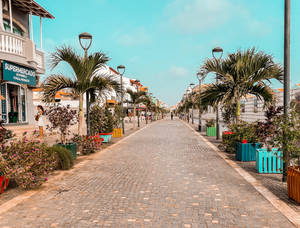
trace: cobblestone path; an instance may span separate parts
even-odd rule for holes
[[[96,159],[92,160],[75,174],[67,176],[55,186],[39,193],[0,216],[0,227],[161,227],[252,227],[293,227],[291,223],[238,174],[229,166],[183,123],[178,120],[172,121],[160,121],[141,131],[110,150],[99,154]]]

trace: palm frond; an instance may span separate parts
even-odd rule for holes
[[[46,79],[42,85],[43,93],[43,101],[47,102],[52,102],[55,98],[56,93],[61,90],[67,88],[73,89],[76,90],[77,86],[77,82],[73,81],[73,80],[62,75],[51,75]]]

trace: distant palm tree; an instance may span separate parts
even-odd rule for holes
[[[150,97],[151,96],[145,95],[143,100],[142,101],[142,102],[145,106],[146,108],[145,113],[146,125],[148,122],[148,114],[147,116],[148,111],[152,111],[153,108],[155,104],[154,103]]]
[[[109,59],[105,54],[98,52],[88,56],[87,58],[82,57],[74,52],[72,48],[64,46],[61,48],[56,50],[56,52],[51,55],[51,69],[54,69],[59,63],[64,62],[70,65],[73,70],[74,74],[73,78],[62,75],[52,75],[47,78],[42,85],[43,91],[43,100],[46,102],[53,102],[54,99],[57,92],[63,89],[68,88],[72,89],[74,95],[79,97],[79,113],[78,134],[82,135],[83,111],[83,97],[84,93],[89,92],[91,95],[91,101],[93,102],[97,96],[105,95],[106,92],[114,90],[119,90],[119,85],[112,77],[99,73],[100,69],[105,66]]]
[[[236,105],[236,121],[238,122],[240,118],[240,99],[249,94],[256,96],[258,100],[263,100],[266,107],[274,101],[275,96],[268,84],[271,84],[271,79],[276,79],[282,82],[283,76],[283,71],[281,66],[273,62],[273,57],[262,52],[257,52],[254,48],[243,51],[239,50],[238,52],[228,55],[227,58],[219,62],[214,59],[207,59],[202,68],[208,73],[216,73],[219,80],[218,84],[214,83],[206,87],[205,91],[202,92],[201,96],[202,102],[206,105],[210,105],[214,106],[221,103],[227,105]]]
[[[129,103],[133,104],[133,118],[134,116],[133,123],[133,129],[136,129],[136,119],[135,121],[136,113],[136,106],[144,101],[146,94],[145,92],[141,91],[136,92],[129,89],[128,88],[126,92],[129,94],[130,98],[130,100],[126,102]]]

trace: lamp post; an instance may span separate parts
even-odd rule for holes
[[[201,93],[202,81],[204,77],[204,73],[205,74],[203,70],[201,70],[201,71],[197,73],[197,77],[199,82],[199,116],[198,131],[201,132],[202,128],[202,111],[201,104],[202,106],[201,101]]]
[[[217,47],[213,49],[212,52],[213,58],[217,61],[218,65],[220,60],[221,60],[223,53],[223,49],[221,47]],[[220,137],[219,120],[219,106],[217,103],[216,108],[216,131],[217,133],[216,138],[218,141]],[[218,76],[216,73],[216,84],[218,84]],[[219,54],[219,57],[216,57],[217,54]]]
[[[194,124],[194,110],[193,95],[193,88],[192,87],[196,85],[194,83],[190,83],[189,87],[191,90],[191,94],[192,108],[192,124]]]
[[[184,93],[183,97],[184,99],[183,98],[185,105],[184,107],[185,111],[185,120],[189,122],[189,115],[188,117],[189,114],[187,112],[186,107],[187,93]]]
[[[120,76],[121,88],[121,107],[122,117],[121,115],[122,121],[122,127],[123,135],[125,134],[124,119],[124,114],[123,99],[123,76],[125,72],[125,66],[121,65],[120,64],[117,68],[117,70]]]
[[[286,119],[287,117],[289,112],[290,100],[290,35],[291,13],[291,1],[289,0],[285,0],[284,24],[284,115]],[[285,182],[287,178],[287,168],[289,164],[289,157],[287,149],[287,143],[288,143],[285,136],[284,135],[283,150],[283,172],[282,181]]]
[[[139,92],[139,88],[138,83],[140,83],[140,80],[135,80],[137,92]],[[140,121],[139,114],[140,114],[139,110],[137,110],[138,112],[137,119],[138,117],[138,129],[140,126]]]
[[[153,101],[153,97],[152,99],[153,93],[149,93],[149,95],[151,99],[151,106],[154,106],[152,105]],[[153,122],[153,107],[151,107],[151,122]]]
[[[80,46],[83,48],[84,52],[84,58],[87,59],[88,55],[88,50],[90,47],[92,43],[92,35],[88,33],[84,32],[84,33],[79,34],[79,37],[78,35]],[[86,118],[87,132],[87,136],[91,135],[90,134],[90,126],[89,109],[90,105],[89,100],[89,91],[86,91]]]

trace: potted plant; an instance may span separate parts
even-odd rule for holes
[[[233,150],[235,147],[236,159],[236,160],[246,162],[251,161],[255,161],[256,159],[256,149],[260,147],[262,145],[257,141],[259,141],[255,131],[256,127],[256,123],[252,123],[242,122],[241,121],[237,124],[233,124],[229,126],[230,129],[232,133],[229,138],[228,141],[229,145]]]
[[[114,129],[113,127],[113,133],[112,137],[122,137],[123,135],[122,120],[125,116],[120,105],[115,105],[114,109],[113,122]]]
[[[67,141],[67,136],[71,135],[70,134],[70,129],[69,131],[70,126],[75,125],[78,121],[78,117],[77,112],[76,110],[72,110],[69,105],[67,106],[57,105],[59,106],[53,106],[46,110],[45,113],[50,123],[50,127],[48,124],[47,129],[51,131],[56,130],[58,130],[60,134],[60,141],[59,145],[68,149],[72,152],[75,160],[77,156],[77,148],[76,143]]]
[[[259,173],[281,173],[283,164],[281,148],[280,144],[283,136],[284,120],[282,115],[283,107],[270,106],[265,113],[266,120],[263,122],[257,122],[256,133],[263,145],[262,147],[257,149],[256,154],[256,168]]]
[[[283,115],[279,116],[275,121],[275,129],[271,144],[274,147],[278,148],[278,151],[285,151],[285,155],[283,159],[281,154],[277,155],[278,156],[285,161],[288,167],[287,170],[287,184],[288,196],[296,201],[300,204],[300,169],[299,171],[300,163],[300,109],[299,105],[294,100],[290,105],[290,109],[287,116]],[[284,171],[281,167],[281,171]]]
[[[206,120],[206,135],[209,136],[216,136],[216,132],[215,121],[214,119],[208,119],[210,120]]]
[[[95,153],[97,149],[99,149],[103,140],[101,139],[97,136],[92,136],[88,137],[84,135],[80,136],[80,135],[75,134],[72,139],[72,141],[76,143],[79,148],[81,148],[81,154],[84,155],[88,155],[92,153]]]
[[[106,143],[111,142],[111,137],[112,139],[114,121],[113,116],[111,112],[108,107],[109,106],[101,107],[98,105],[94,105],[91,109],[90,115],[91,121],[91,131],[93,135],[97,135]]]

